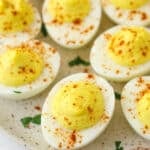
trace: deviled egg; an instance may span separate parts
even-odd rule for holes
[[[90,57],[91,64],[94,70],[100,75],[105,77],[110,80],[121,82],[123,81],[127,81],[132,78],[141,75],[146,74],[150,72],[150,31],[148,28],[137,26],[128,26],[118,25],[106,31],[99,36],[94,43],[94,44],[91,50]]]
[[[57,149],[76,149],[86,145],[92,141],[102,133],[110,121],[112,117],[114,111],[115,103],[114,93],[113,89],[107,81],[102,78],[97,76],[93,74],[83,73],[78,73],[67,77],[58,82],[52,89],[49,94],[43,106],[42,113],[41,124],[44,138],[51,146]]]
[[[150,0],[102,0],[102,6],[105,12],[111,20],[117,23],[117,24],[134,25],[138,25],[145,26],[150,24]]]
[[[54,41],[55,41],[62,46],[69,48],[77,48],[82,46],[88,43],[93,37],[98,29],[100,23],[101,15],[101,5],[99,0],[45,0],[42,13],[43,15],[43,19],[46,26],[48,32]]]
[[[21,41],[26,41],[34,37],[39,33],[41,26],[41,18],[39,13],[37,9],[27,0],[0,0],[0,43],[4,44],[7,43],[5,44],[15,43]],[[8,40],[6,39],[11,38]]]
[[[46,43],[36,40],[29,40],[31,41],[21,43],[21,44],[14,43],[14,45],[0,45],[0,96],[9,99],[13,99],[17,100],[24,99],[28,98],[37,94],[44,90],[54,79],[58,72],[60,64],[60,57],[56,49],[52,47]]]
[[[138,77],[128,82],[125,86],[122,92],[121,104],[122,106],[123,112],[125,116],[129,123],[136,132],[143,137],[149,140],[150,140],[150,76],[141,76],[143,77]]]

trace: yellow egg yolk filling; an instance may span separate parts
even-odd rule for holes
[[[0,83],[7,86],[19,86],[27,84],[32,82],[37,79],[40,75],[43,69],[44,63],[42,57],[41,57],[36,53],[29,49],[23,48],[13,48],[6,51],[2,54],[0,56]]]
[[[21,31],[26,31],[33,21],[34,17],[33,13],[33,9],[30,3],[25,0],[0,0],[0,32],[4,34],[9,33],[13,33]]]
[[[51,0],[49,6],[49,11],[52,17],[59,22],[63,23],[78,21],[82,21],[88,14],[90,10],[90,1],[88,0]]]
[[[146,62],[150,61],[150,32],[149,32],[145,29],[141,27],[129,27],[127,28],[123,28],[113,35],[109,42],[108,43],[108,56],[115,62],[120,65],[127,66],[134,66],[146,63]]]
[[[138,102],[136,108],[138,113],[138,117],[141,122],[146,126],[149,128],[150,128],[150,90],[148,91],[144,94],[144,95]]]
[[[104,102],[102,94],[100,90],[95,84],[88,82],[81,81],[79,82],[68,83],[61,88],[59,90],[54,97],[52,105],[52,113],[55,117],[58,122],[64,127],[68,129],[75,130],[81,130],[90,127],[94,125],[99,121],[100,121],[102,115],[104,111]]]
[[[121,8],[122,9],[136,9],[143,6],[144,5],[149,1],[147,0],[110,0],[111,3],[117,7]]]

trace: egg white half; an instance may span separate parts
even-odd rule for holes
[[[30,41],[23,43],[20,44],[20,46],[23,45],[27,45],[32,48],[32,50],[38,53],[40,53],[44,60],[44,67],[42,72],[40,76],[34,81],[29,84],[27,84],[20,86],[15,87],[11,86],[7,86],[0,84],[0,96],[4,98],[16,100],[19,100],[26,99],[35,95],[41,92],[46,88],[47,88],[50,83],[54,80],[59,70],[60,64],[60,56],[56,49],[49,45],[49,44],[42,42],[38,40],[30,40]],[[13,45],[1,45],[0,48],[0,54],[1,54],[8,49],[6,48],[14,48],[17,46],[18,48],[18,44],[14,43]],[[41,52],[42,50],[42,54]]]
[[[15,32],[14,33],[4,34],[0,33],[0,44],[11,44],[15,43],[24,42],[28,40],[32,39],[40,32],[41,26],[41,17],[39,12],[36,7],[35,7],[31,4],[33,11],[33,21],[27,29],[28,30]],[[9,41],[8,39],[9,37]]]
[[[138,25],[145,26],[150,24],[150,0],[146,4],[139,8],[134,10],[130,10],[118,8],[112,4],[109,0],[102,0],[102,6],[104,11],[111,20],[118,24],[131,25]]]
[[[109,117],[105,120],[101,119],[96,125],[86,129],[76,132],[76,141],[73,146],[74,147],[70,147],[70,149],[76,149],[86,145],[91,142],[102,133],[107,126],[111,119],[114,111],[115,103],[114,93],[113,89],[109,83],[104,79],[93,74],[83,73],[79,73],[68,76],[60,81],[53,87],[48,96],[44,104],[42,111],[41,125],[42,127],[43,135],[46,141],[53,147],[59,150],[60,146],[59,148],[60,142],[61,144],[61,149],[67,149],[68,141],[70,136],[73,131],[72,130],[68,130],[59,125],[59,124],[53,116],[50,109],[55,93],[64,85],[71,82],[80,81],[88,81],[93,83],[97,83],[95,84],[102,89],[102,94],[104,98],[104,103],[105,115]],[[55,130],[59,130],[61,135],[57,134]],[[92,75],[92,78],[88,78],[91,77]]]
[[[90,57],[91,64],[93,69],[100,75],[108,79],[108,80],[119,81],[117,82],[127,81],[134,77],[149,73],[150,71],[150,61],[149,61],[146,63],[139,65],[129,67],[127,66],[123,66],[118,64],[112,60],[111,59],[108,55],[107,52],[107,48],[108,42],[111,36],[121,29],[125,27],[129,27],[130,26],[117,25],[119,26],[112,27],[112,28],[107,30],[98,37],[94,43],[94,44],[91,50]],[[150,31],[148,28],[145,28],[149,33]]]
[[[43,20],[46,26],[48,32],[52,39],[59,44],[64,47],[71,48],[78,48],[88,43],[93,37],[98,29],[100,23],[101,15],[101,5],[99,0],[90,0],[91,5],[91,9],[88,15],[81,23],[81,24],[68,23],[64,23],[60,24],[59,23],[55,23],[54,20],[50,14],[48,10],[48,6],[50,5],[51,1],[52,0],[45,0],[43,7],[42,13],[43,17]]]
[[[150,130],[148,131],[147,132],[144,128],[144,126],[140,121],[137,116],[136,105],[136,99],[139,98],[139,93],[148,88],[148,83],[150,87],[150,76],[141,76],[143,77],[138,77],[133,79],[127,83],[123,89],[121,99],[121,104],[123,112],[127,120],[133,129],[140,135],[145,138],[150,140]]]

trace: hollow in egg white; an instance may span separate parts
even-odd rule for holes
[[[150,31],[148,28],[137,26],[127,26],[119,25],[107,30],[98,37],[94,43],[94,44],[91,50],[90,57],[91,64],[94,70],[100,75],[110,80],[121,82],[130,80],[132,78],[140,75],[149,73],[150,63],[150,52],[148,46],[149,48],[150,36]],[[146,59],[142,62],[139,62],[143,59],[141,58]],[[146,38],[145,36],[146,33]],[[124,56],[126,57],[121,57]]]
[[[48,96],[45,102],[43,107],[42,112],[41,124],[44,138],[51,146],[57,149],[77,149],[82,147],[93,141],[97,137],[102,133],[107,126],[111,119],[114,111],[115,101],[113,88],[110,85],[106,80],[93,74],[83,73],[79,73],[68,76],[60,81],[53,87]],[[102,94],[102,99],[98,96],[100,91]],[[97,121],[95,123],[96,117]]]
[[[15,43],[12,45],[1,45],[0,58],[1,71],[0,80],[0,96],[3,98],[12,99],[17,100],[26,99],[35,95],[39,93],[49,86],[48,85],[55,79],[55,78],[58,72],[60,64],[60,56],[56,49],[51,46],[48,44],[38,40],[29,40],[31,41],[20,43]]]
[[[150,106],[149,108],[150,100],[150,76],[142,76],[133,79],[127,83],[123,89],[122,93],[121,104],[123,111],[124,114],[127,120],[133,129],[141,136],[146,139],[150,140]]]
[[[73,0],[70,1],[66,0],[61,1],[55,0],[45,0],[43,7],[42,16],[43,14],[43,20],[46,26],[47,30],[49,34],[55,42],[56,42],[62,46],[69,48],[77,48],[83,46],[89,42],[93,37],[98,29],[100,23],[101,15],[101,5],[99,0],[94,0],[96,1],[90,0],[83,0],[85,1]],[[51,13],[50,10],[50,6],[53,6],[56,2],[56,7],[57,7],[57,2],[60,3],[60,7],[58,4],[59,7],[55,9],[56,8],[51,8]]]
[[[134,2],[135,1],[130,0],[124,1],[121,0],[120,3],[126,8],[122,8],[118,6],[116,6],[110,1],[112,0],[102,0],[102,6],[105,12],[109,18],[113,21],[118,24],[131,25],[137,25],[146,26],[150,24],[150,1],[148,0],[146,0],[142,2],[142,0],[141,0],[138,4],[138,0]],[[136,3],[137,3],[137,7],[136,4],[134,7],[134,3]],[[117,1],[116,0],[116,5],[118,5]],[[122,4],[126,4],[125,6]],[[138,5],[139,4],[141,5]]]

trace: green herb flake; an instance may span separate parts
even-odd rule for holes
[[[121,94],[117,92],[115,92],[115,96],[116,100],[120,100],[121,98]]]
[[[123,147],[121,147],[121,141],[116,141],[115,144],[116,150],[123,150]]]
[[[40,114],[38,115],[37,115],[33,117],[31,122],[35,124],[36,124],[40,125],[41,123],[41,114]]]
[[[91,64],[87,61],[86,61],[81,58],[79,57],[81,56],[77,56],[76,58],[72,60],[68,63],[70,67],[77,66],[75,65],[80,65],[89,66]]]
[[[32,117],[25,117],[20,120],[22,124],[25,128],[29,126],[30,122],[32,121]]]
[[[48,34],[46,29],[44,23],[42,23],[41,30],[42,34],[46,37]]]
[[[19,94],[23,92],[20,91],[14,91],[12,92]]]
[[[41,124],[41,114],[37,114],[39,115],[35,115],[34,117],[25,117],[20,120],[23,126],[26,128],[28,127],[30,123],[36,124],[39,125]]]

